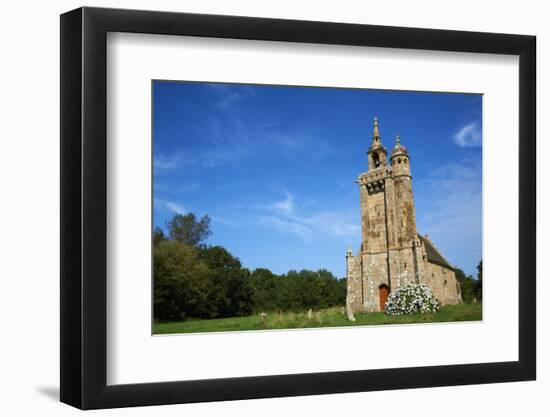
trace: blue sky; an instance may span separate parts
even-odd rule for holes
[[[198,217],[207,214],[212,218],[212,234],[206,243],[223,245],[248,268],[266,267],[278,274],[291,270],[326,268],[339,277],[345,277],[345,255],[348,244],[357,252],[361,239],[358,186],[354,182],[358,174],[367,170],[367,150],[371,143],[373,116],[378,116],[383,144],[390,150],[397,133],[409,151],[418,231],[429,236],[450,263],[475,276],[475,268],[481,257],[482,149],[481,144],[482,95],[394,91],[153,81],[154,198],[154,225],[161,227],[176,213],[194,212]]]

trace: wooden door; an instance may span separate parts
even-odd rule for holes
[[[380,311],[384,311],[385,309],[385,304],[387,300],[389,293],[389,289],[387,285],[384,284],[379,287],[379,303]]]

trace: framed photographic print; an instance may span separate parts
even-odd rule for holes
[[[530,36],[145,11],[83,8],[61,15],[61,401],[85,409],[533,380],[536,374],[535,259],[535,38]]]

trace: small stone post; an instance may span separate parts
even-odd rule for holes
[[[347,317],[349,321],[355,322],[356,320],[353,313],[352,304],[352,292],[350,289],[350,281],[351,277],[350,273],[350,266],[349,264],[353,256],[351,247],[348,246],[346,257],[347,292],[346,299],[346,305]]]

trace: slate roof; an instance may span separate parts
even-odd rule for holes
[[[443,256],[435,247],[429,239],[425,237],[418,233],[418,236],[420,240],[424,245],[429,262],[435,263],[439,265],[454,269]]]

